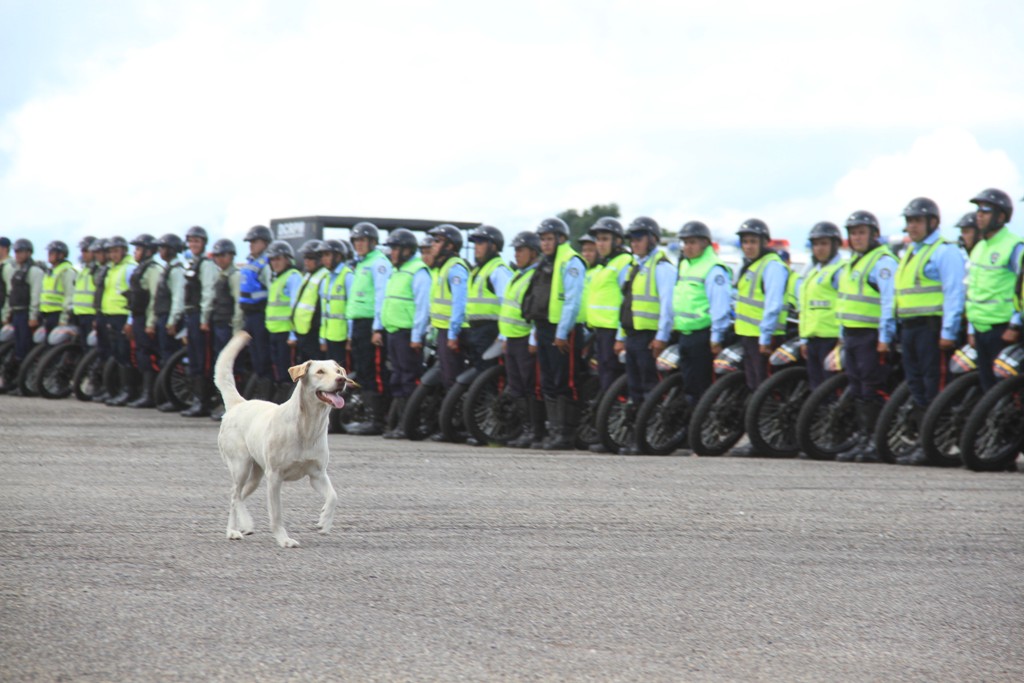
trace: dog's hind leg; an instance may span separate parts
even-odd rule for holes
[[[321,533],[326,534],[331,530],[337,501],[337,495],[326,471],[322,471],[310,475],[310,483],[313,489],[325,499],[317,525]]]
[[[236,505],[236,515],[237,529],[244,535],[248,535],[254,533],[254,524],[251,516],[247,508],[245,501],[255,490],[259,485],[263,477],[263,470],[255,461],[251,461],[251,466],[246,480],[239,495]]]
[[[280,546],[285,548],[298,547],[299,543],[289,537],[282,521],[281,504],[281,488],[284,481],[276,471],[267,471],[267,480],[268,510],[269,514],[271,533]]]

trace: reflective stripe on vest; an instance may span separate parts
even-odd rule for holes
[[[536,271],[536,267],[529,268],[531,269],[518,272],[507,285],[499,312],[498,325],[500,334],[507,338],[520,338],[529,336],[532,325],[523,318],[521,309],[523,299],[530,283]]]
[[[859,255],[843,264],[840,270],[837,306],[837,317],[842,326],[861,329],[879,329],[881,313],[881,294],[869,282],[870,274],[880,259],[885,256],[895,258],[888,246],[882,245],[863,255]]]
[[[297,300],[294,304],[292,315],[295,333],[304,335],[310,332],[319,302],[319,291],[321,282],[329,272],[326,268],[321,267],[316,271],[305,275]]]
[[[495,256],[482,266],[475,268],[471,271],[467,297],[466,312],[466,321],[485,321],[498,319],[501,302],[497,295],[488,288],[489,278],[497,268],[504,264],[499,256]]]
[[[976,244],[971,253],[966,296],[966,310],[967,318],[979,332],[987,332],[995,325],[1009,322],[1015,310],[1014,292],[1017,276],[1010,268],[1010,259],[1016,247],[1024,241],[1004,226],[997,234]]]
[[[93,276],[93,267],[87,266],[78,272],[75,278],[72,309],[74,314],[79,315],[94,315],[96,311],[95,305],[96,291],[96,286]]]
[[[775,253],[769,252],[750,265],[737,284],[737,295],[735,307],[735,331],[737,335],[759,337],[765,306],[765,295],[763,289],[763,273],[768,263],[777,261],[785,267],[784,261]],[[786,311],[783,305],[774,329],[775,336],[785,334]]]
[[[357,263],[353,272],[353,278],[347,306],[346,314],[349,319],[371,319],[375,317],[375,287],[373,275],[374,268],[381,267],[386,267],[387,259],[381,251],[375,249],[367,253],[362,260]]]
[[[566,264],[574,257],[580,258],[581,265],[585,263],[569,242],[564,242],[557,247],[553,266],[552,281],[549,298],[548,323],[555,324],[560,323],[565,296],[562,271]]]
[[[836,313],[838,301],[838,290],[833,287],[834,275],[845,265],[841,261],[813,270],[806,276],[800,289],[800,300],[799,333],[802,338],[837,338],[839,334],[839,323]]]
[[[943,312],[943,296],[941,282],[924,277],[924,269],[937,248],[947,242],[940,238],[934,242],[923,246],[913,253],[909,246],[902,256],[897,271],[895,284],[896,288],[895,304],[897,316],[901,318],[931,316],[941,316]]]
[[[413,289],[413,281],[416,273],[428,267],[418,255],[412,257],[399,268],[393,271],[387,283],[381,315],[381,323],[386,331],[390,333],[398,330],[412,329],[416,310]]]
[[[104,290],[101,301],[101,312],[105,315],[129,315],[127,294],[129,286],[125,274],[126,269],[131,265],[135,265],[135,261],[127,255],[121,262],[110,267],[106,273]]]
[[[712,248],[709,244],[697,259],[681,258],[676,283],[673,294],[674,314],[674,329],[689,333],[710,328],[712,321],[710,313],[710,302],[708,298],[705,284],[710,271],[717,266],[722,266],[729,273],[729,268],[724,264]]]
[[[328,274],[333,277],[333,281],[328,281],[326,297],[322,299],[321,334],[326,341],[337,342],[348,340],[348,324],[346,308],[346,295],[345,282],[347,275],[353,271],[346,265],[336,274],[332,273]]]
[[[431,290],[430,313],[431,325],[440,330],[448,330],[452,312],[452,294],[448,282],[450,269],[458,263],[469,271],[468,265],[461,257],[451,256],[439,269],[433,281]],[[463,322],[462,327],[468,327],[468,322]]]
[[[40,300],[40,313],[46,313],[59,312],[63,310],[64,298],[64,285],[61,276],[65,271],[72,268],[71,262],[65,260],[55,266],[50,273],[44,275]]]
[[[632,297],[631,302],[631,312],[634,330],[657,330],[660,312],[660,301],[655,272],[657,264],[667,259],[664,252],[659,249],[642,265],[635,263],[631,267],[637,270],[630,285]]]
[[[618,282],[619,274],[623,268],[628,268],[633,262],[633,255],[625,251],[610,259],[607,264],[601,265],[589,272],[593,273],[586,287],[588,291],[586,302],[587,309],[586,322],[591,328],[616,329],[620,326],[619,314],[622,304],[623,294]]]
[[[285,292],[285,285],[292,275],[298,273],[297,269],[291,268],[277,275],[271,283],[268,292],[268,303],[265,313],[265,328],[272,333],[280,333],[293,331],[292,316],[292,302]]]

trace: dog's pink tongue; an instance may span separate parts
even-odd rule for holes
[[[342,397],[340,393],[327,393],[325,395],[332,404],[334,408],[339,409],[343,408],[345,404],[344,398]]]

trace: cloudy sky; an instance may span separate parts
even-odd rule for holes
[[[451,2],[56,0],[0,0],[0,234],[37,239],[176,231],[201,223],[216,236],[240,237],[251,225],[279,217],[325,214],[487,221],[511,235],[561,210],[617,201],[627,219],[646,213],[674,232],[685,220],[704,219],[716,233],[730,233],[749,215],[766,219],[776,235],[801,241],[812,224],[863,208],[877,212],[889,232],[898,232],[900,209],[915,195],[937,199],[949,226],[970,207],[966,200],[985,186],[1001,187],[1020,199],[1024,187],[1024,3],[1012,1],[692,2],[682,0]]]

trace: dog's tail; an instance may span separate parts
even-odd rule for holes
[[[234,361],[241,351],[250,342],[251,337],[247,332],[239,331],[231,339],[218,356],[215,367],[214,378],[215,385],[222,395],[225,411],[229,411],[235,406],[246,401],[237,390],[234,378]]]

